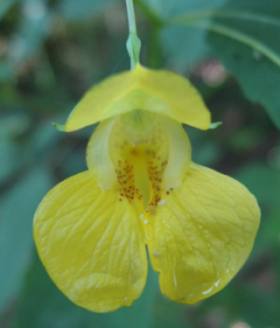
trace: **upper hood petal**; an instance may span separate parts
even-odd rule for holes
[[[128,112],[136,109],[140,109],[158,113],[165,115],[179,122],[201,129],[208,129],[211,122],[210,114],[198,92],[191,84],[188,80],[181,76],[172,72],[164,70],[151,70],[139,65],[133,70],[120,73],[106,79],[89,90],[76,106],[71,113],[62,129],[67,132],[77,130],[82,128],[104,120],[113,116]]]

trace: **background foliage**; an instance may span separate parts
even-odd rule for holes
[[[140,34],[143,44],[142,63],[154,68],[165,67],[189,76],[202,93],[213,115],[214,121],[222,121],[223,125],[215,130],[203,132],[187,128],[192,140],[194,160],[236,177],[245,184],[256,194],[262,209],[262,223],[254,251],[248,263],[228,287],[217,295],[197,305],[184,306],[171,303],[159,294],[156,275],[151,271],[145,293],[133,307],[110,314],[98,315],[87,312],[69,303],[52,284],[37,258],[32,239],[32,218],[35,208],[46,191],[57,182],[85,168],[84,153],[90,129],[68,135],[56,131],[51,122],[62,122],[75,103],[89,86],[103,77],[127,68],[129,63],[125,48],[127,32],[124,0],[0,0],[0,314],[0,327],[36,328],[117,327],[171,327],[218,328],[222,327],[243,328],[280,327],[280,204],[280,146],[279,142],[280,112],[280,0],[136,0]]]

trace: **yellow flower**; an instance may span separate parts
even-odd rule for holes
[[[181,123],[205,130],[210,127],[210,115],[201,98],[190,82],[172,72],[150,70],[138,65],[133,71],[125,72],[109,78],[91,89],[78,104],[69,117],[64,127],[64,131],[73,131],[101,121],[89,141],[87,152],[88,170],[71,177],[54,187],[44,198],[35,214],[34,227],[35,240],[40,257],[50,276],[62,292],[75,303],[90,310],[98,312],[112,311],[124,306],[128,306],[139,297],[145,285],[147,273],[147,262],[146,245],[153,268],[159,273],[160,290],[169,298],[180,303],[194,303],[208,297],[221,290],[239,270],[246,260],[251,250],[259,223],[260,211],[254,196],[241,184],[234,179],[192,162],[190,143]]]

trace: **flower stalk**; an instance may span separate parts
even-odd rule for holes
[[[127,50],[130,58],[131,68],[132,70],[139,63],[140,59],[141,41],[138,36],[137,34],[137,30],[133,0],[126,0],[126,4],[128,20],[129,35],[126,44]]]

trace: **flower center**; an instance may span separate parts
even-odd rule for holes
[[[146,211],[151,212],[155,209],[166,193],[169,193],[171,189],[179,185],[182,179],[185,170],[190,161],[190,145],[187,137],[181,125],[165,116],[140,110],[136,110],[106,121],[100,124],[91,138],[88,148],[88,154],[87,159],[89,168],[94,168],[101,186],[106,189],[116,187],[121,200],[126,199],[133,204],[140,205]]]
[[[150,210],[157,205],[161,198],[162,192],[162,184],[164,171],[167,164],[167,160],[158,155],[151,146],[143,144],[140,145],[128,147],[125,156],[118,160],[118,164],[116,168],[117,179],[119,184],[120,196],[126,198],[130,201],[137,200],[142,201],[145,209]]]

